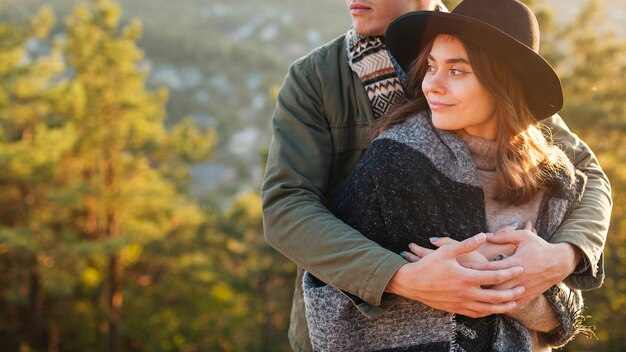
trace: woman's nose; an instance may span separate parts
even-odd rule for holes
[[[443,94],[445,93],[445,84],[443,74],[440,70],[433,72],[427,72],[423,80],[422,85],[422,89],[424,94],[430,93]]]

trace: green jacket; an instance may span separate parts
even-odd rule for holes
[[[387,284],[398,268],[407,262],[397,254],[387,251],[335,217],[327,208],[336,192],[369,145],[369,130],[374,118],[369,99],[361,82],[349,67],[344,35],[295,62],[290,68],[281,88],[273,118],[273,137],[270,148],[262,194],[265,237],[270,245],[299,266],[294,295],[289,336],[292,347],[297,351],[311,351],[306,324],[302,291],[302,275],[304,269],[332,286],[357,296],[373,306],[379,306]],[[586,266],[576,275],[571,275],[566,281],[572,288],[591,289],[601,285],[603,277],[602,253],[606,237],[612,204],[609,183],[591,150],[569,130],[558,116],[554,116],[545,123],[552,128],[555,141],[562,145],[575,166],[588,175],[588,182],[582,202],[562,225],[551,242],[569,242],[580,248],[584,254]]]

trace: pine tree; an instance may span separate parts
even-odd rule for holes
[[[52,244],[51,228],[53,215],[46,194],[54,190],[62,156],[70,149],[75,136],[71,126],[56,126],[50,118],[55,108],[50,102],[58,98],[63,86],[54,83],[54,79],[63,69],[58,50],[54,50],[51,56],[39,59],[26,49],[28,44],[46,37],[55,20],[51,10],[43,9],[28,24],[20,27],[0,25],[0,260],[2,270],[0,285],[3,289],[1,315],[7,318],[0,321],[0,330],[10,332],[18,325],[35,347],[42,348],[46,343],[44,302],[45,298],[43,276],[53,261],[49,251]],[[17,310],[5,309],[14,304]]]
[[[120,30],[120,7],[109,0],[98,0],[91,6],[79,5],[68,18],[64,39],[54,43],[50,54],[31,59],[25,48],[37,37],[44,39],[53,22],[51,12],[46,9],[23,30],[5,26],[0,29],[2,50],[0,61],[2,88],[0,92],[0,168],[0,275],[2,282],[0,308],[10,319],[0,329],[9,332],[12,341],[3,341],[4,346],[61,349],[118,350],[127,326],[124,320],[125,291],[136,295],[128,300],[141,299],[141,289],[156,285],[155,267],[172,268],[149,260],[154,253],[168,247],[167,241],[196,232],[205,220],[199,208],[184,192],[188,162],[208,158],[215,137],[211,131],[199,132],[188,120],[168,131],[164,128],[166,90],[148,91],[145,87],[146,72],[141,67],[142,53],[135,45],[141,33],[140,22],[133,22]],[[145,320],[156,307],[150,306],[141,313]]]

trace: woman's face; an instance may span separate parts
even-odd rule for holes
[[[410,11],[425,10],[432,10],[435,4],[435,0],[347,0],[348,9],[352,19],[354,27],[357,33],[370,36],[379,36],[384,35],[389,24],[396,18]]]
[[[449,35],[438,35],[435,39],[428,58],[428,67],[422,83],[422,89],[432,112],[432,120],[435,127],[445,130],[463,130],[471,135],[492,140],[495,139],[496,118],[495,113],[495,99],[486,89],[478,79],[474,72],[463,43],[456,37]]]

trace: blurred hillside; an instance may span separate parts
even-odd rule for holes
[[[221,0],[122,0],[123,23],[135,18],[143,21],[144,33],[138,44],[145,53],[144,68],[149,70],[149,87],[167,86],[171,94],[167,104],[169,126],[190,115],[200,127],[211,127],[217,130],[218,140],[213,161],[196,164],[193,169],[194,181],[191,192],[197,198],[223,205],[235,194],[258,189],[261,180],[263,157],[259,150],[268,145],[270,137],[270,120],[274,102],[274,95],[290,63],[307,52],[344,32],[350,24],[343,1],[331,0],[302,1],[290,0],[225,1]],[[0,0],[0,16],[11,21],[22,21],[42,5],[52,6],[59,19],[63,19],[80,0]],[[557,21],[562,22],[572,19],[588,1],[584,0],[560,0],[540,3],[542,7],[551,9]],[[608,11],[608,24],[618,33],[626,33],[626,2],[615,0],[602,1]],[[60,20],[54,32],[59,33],[63,24]]]
[[[220,202],[239,192],[257,188],[261,181],[262,155],[259,150],[270,142],[270,120],[274,102],[273,94],[280,84],[289,64],[312,49],[340,34],[349,26],[349,18],[341,1],[327,0],[307,1],[274,0],[270,1],[164,0],[124,0],[120,2],[123,12],[123,23],[135,18],[143,22],[143,35],[138,45],[146,54],[142,64],[150,71],[148,83],[151,87],[167,86],[171,94],[167,106],[168,124],[172,125],[187,116],[192,116],[199,126],[215,128],[219,134],[214,159],[209,163],[200,163],[193,168],[194,180],[193,194],[200,198],[211,198],[211,202]],[[64,18],[79,0],[0,0],[0,16],[15,22],[26,19],[42,5],[51,6],[59,19],[55,33],[61,32]]]

